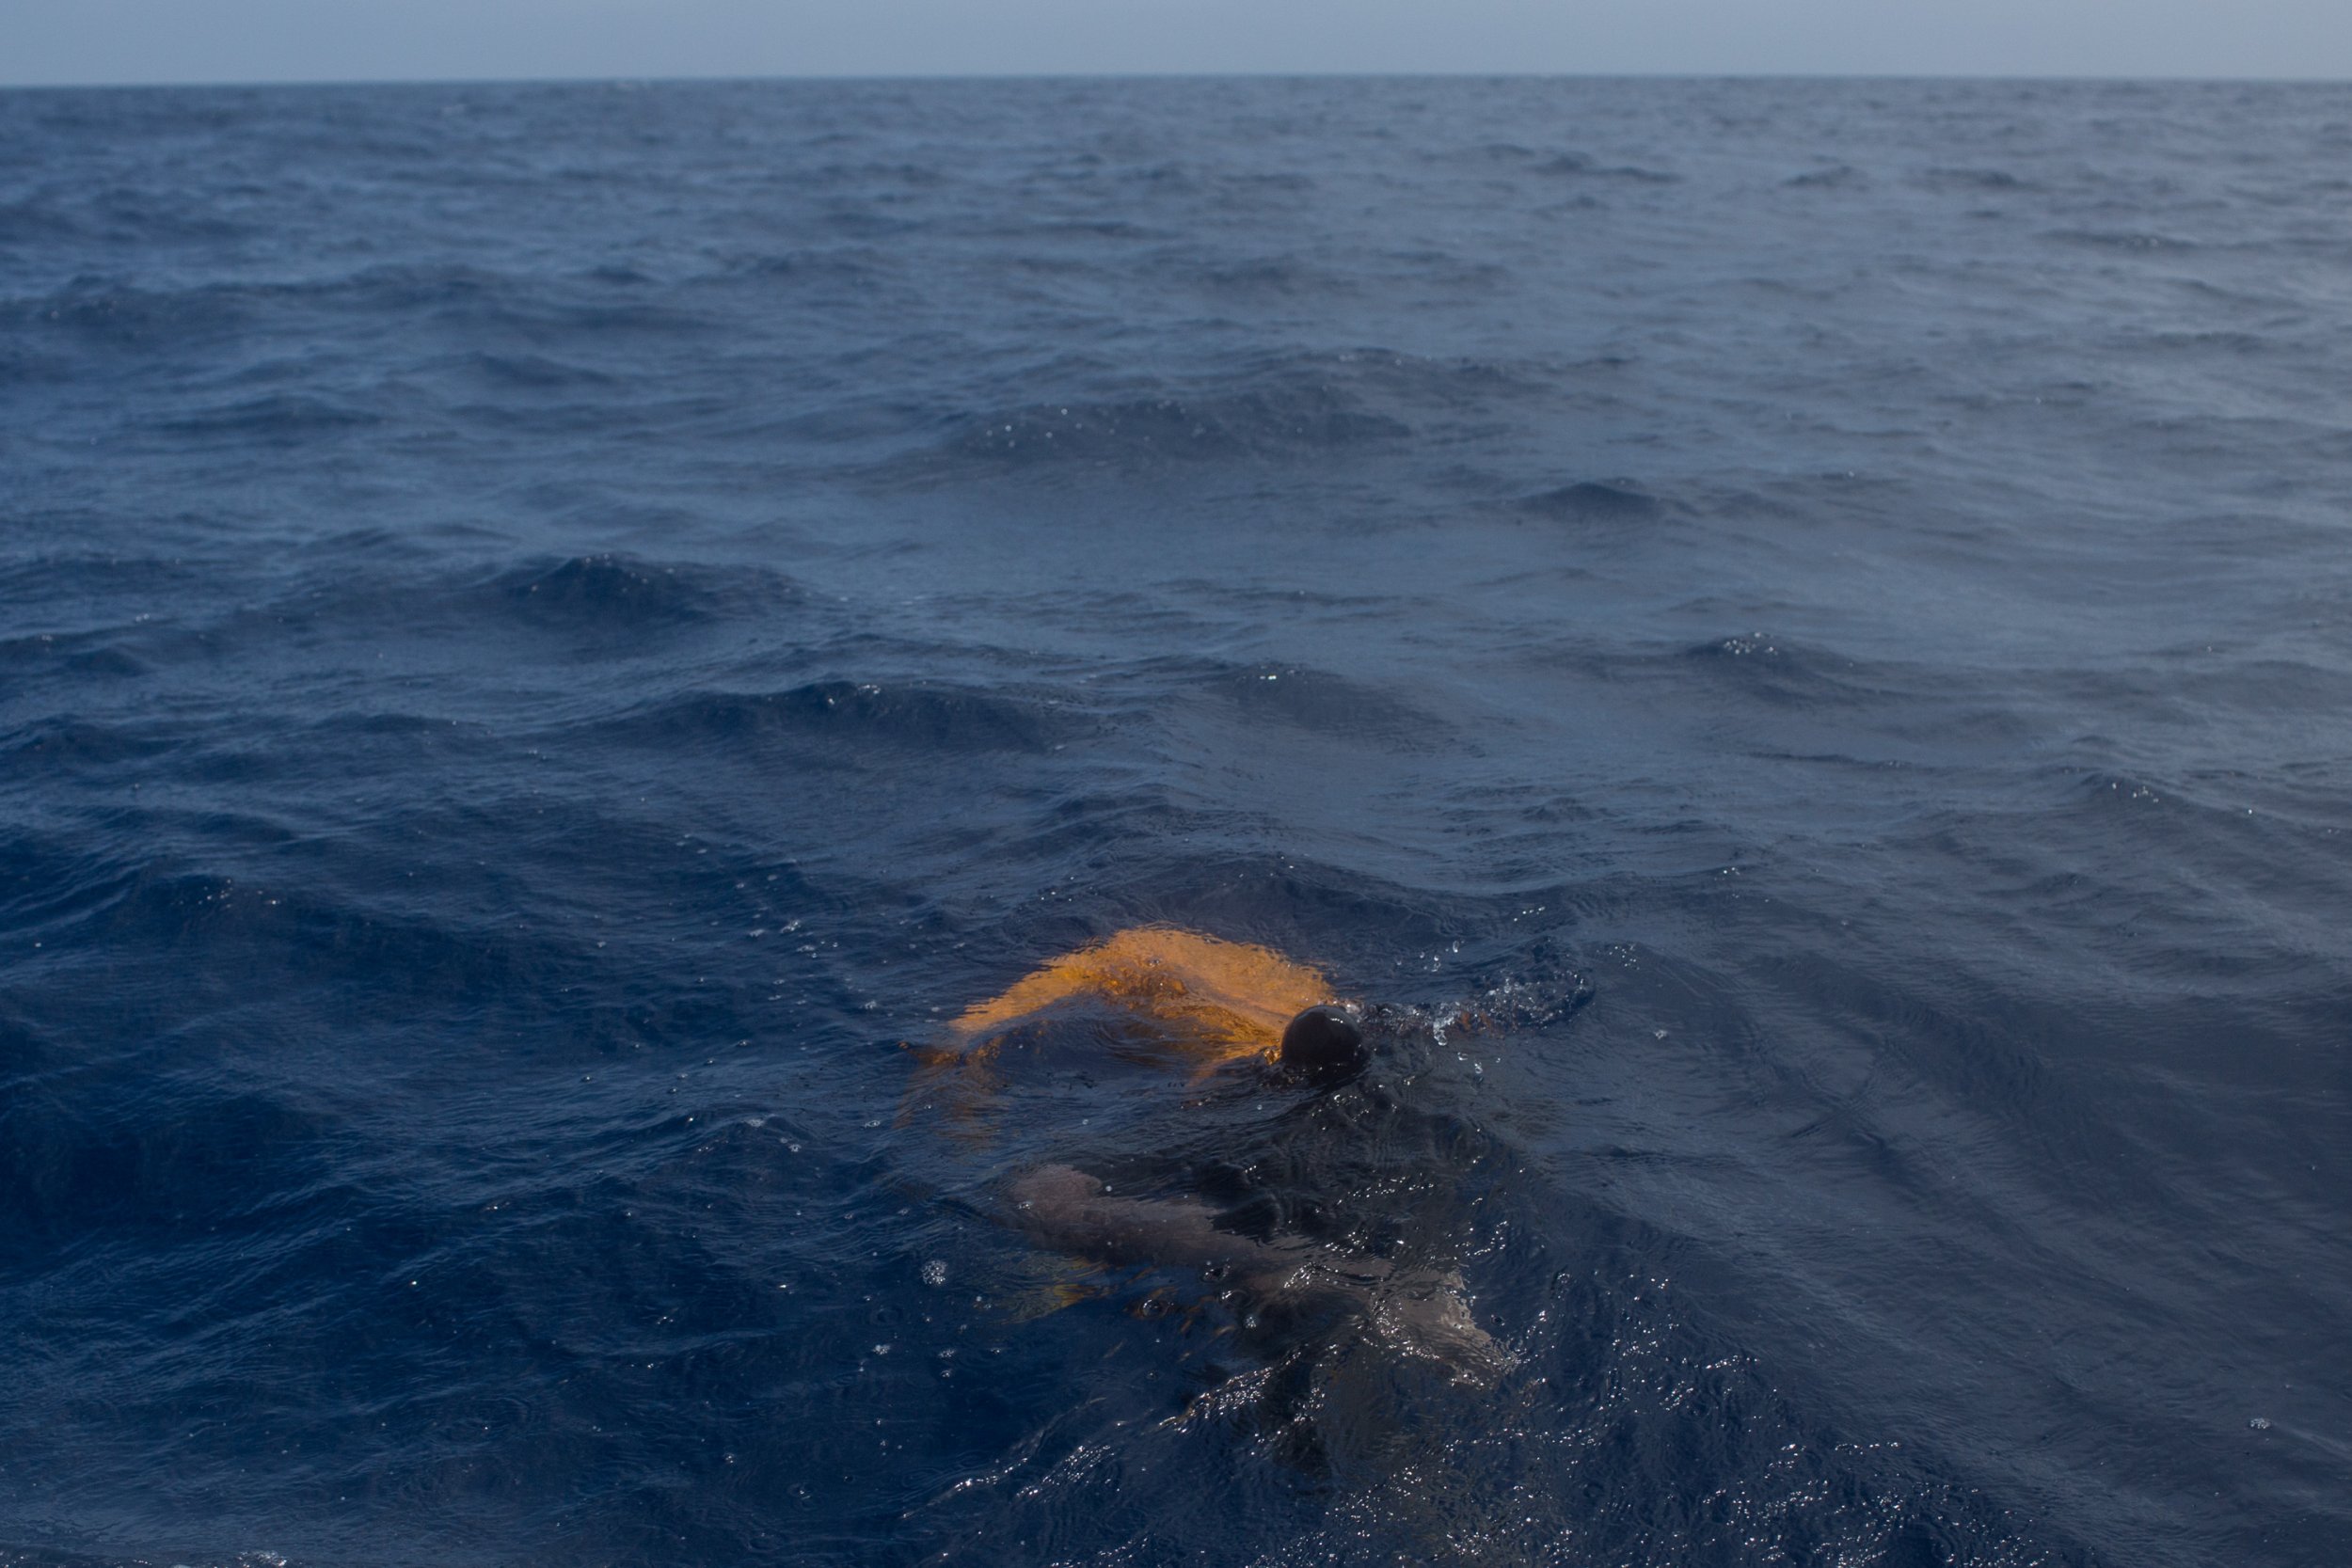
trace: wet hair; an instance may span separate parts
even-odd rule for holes
[[[1296,1015],[1285,1028],[1279,1050],[1281,1066],[1318,1078],[1339,1079],[1361,1069],[1371,1054],[1362,1031],[1349,1009],[1327,1005],[1310,1007]]]

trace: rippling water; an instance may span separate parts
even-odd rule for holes
[[[1204,81],[0,94],[0,1562],[541,1562],[2334,1564],[2352,1557],[2352,809],[2351,88],[2118,85]],[[1400,1215],[1514,1362],[1482,1391],[1359,1343],[1318,1348],[1282,1401],[1246,1399],[1275,1358],[1197,1278],[1078,1273],[1000,1223],[1006,1175],[1040,1164],[1240,1160],[1302,1110],[1042,1039],[975,1132],[923,1110],[908,1044],[1057,952],[1149,922],[1268,944],[1407,1019],[1406,1135],[1293,1174],[1300,1197]],[[1477,1033],[1439,1025],[1503,987],[1557,1001]]]

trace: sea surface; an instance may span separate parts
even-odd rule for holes
[[[2352,1545],[2352,87],[1519,79],[639,84],[0,93],[0,1565],[798,1564],[2331,1565]],[[1060,953],[1148,924],[1269,946],[1398,1022],[1397,1103],[1448,1133],[1285,1164],[1279,1201],[1410,1216],[1387,1244],[1461,1286],[1510,1368],[1486,1387],[1339,1329],[1273,1340],[1214,1279],[1060,1258],[1007,1223],[1006,1182],[1027,1168],[1247,1165],[1309,1090],[1222,1101],[1099,1019],[1032,1034],[978,1097],[946,1106],[922,1076],[949,1017]]]

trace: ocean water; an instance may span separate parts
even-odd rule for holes
[[[401,87],[0,94],[0,1563],[375,1564],[2341,1564],[2352,1540],[2352,87],[2121,84],[1265,80]],[[1087,1271],[1006,1225],[1005,1182],[1042,1164],[1162,1172],[1259,1158],[1301,1091],[1211,1092],[1094,1018],[1033,1037],[977,1106],[942,1107],[918,1069],[947,1016],[1081,942],[1150,923],[1272,946],[1398,1019],[1402,1135],[1285,1167],[1283,1201],[1406,1216],[1391,1245],[1452,1272],[1511,1366],[1486,1387],[1327,1324],[1275,1338],[1184,1269]]]

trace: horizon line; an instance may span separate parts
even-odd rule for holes
[[[0,81],[0,92],[40,92],[369,87],[639,87],[684,86],[847,83],[883,84],[1016,82],[1228,81],[1620,81],[1844,83],[1950,83],[2078,85],[2352,87],[2352,75],[2315,75],[1940,71],[1789,71],[1447,70],[1234,70],[1224,71],[1052,71],[722,72],[446,76],[420,75],[218,78],[146,78],[19,82]]]

